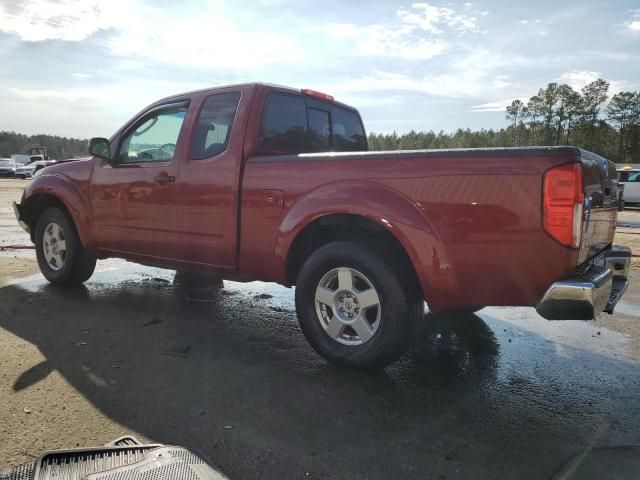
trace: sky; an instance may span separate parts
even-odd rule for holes
[[[515,98],[526,100],[549,82],[564,82],[578,89],[601,76],[611,83],[611,92],[640,89],[640,0],[564,2],[560,0],[441,2],[314,0],[196,0],[183,2],[164,0],[0,0],[0,129],[30,134],[43,133],[85,138],[96,136],[107,137],[142,108],[163,96],[223,84],[260,81],[323,91],[359,109],[368,131],[382,132],[418,130],[452,131],[458,128],[499,128],[505,126],[504,107]]]

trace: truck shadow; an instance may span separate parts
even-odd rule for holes
[[[504,322],[472,315],[428,316],[425,329],[412,353],[384,371],[373,374],[329,366],[311,350],[298,328],[294,312],[227,288],[213,288],[195,295],[165,278],[139,277],[132,280],[115,280],[106,274],[97,274],[87,287],[69,290],[54,288],[35,281],[0,289],[1,327],[38,347],[46,360],[6,379],[16,392],[31,388],[55,369],[92,404],[116,422],[157,442],[179,444],[202,453],[231,478],[299,478],[311,471],[316,478],[383,478],[400,474],[406,478],[425,478],[425,472],[447,476],[487,467],[487,458],[500,456],[488,477],[503,478],[508,470],[521,478],[537,478],[552,471],[579,447],[590,442],[595,431],[607,430],[622,407],[627,408],[629,430],[638,426],[637,407],[629,408],[629,398],[601,403],[617,389],[621,378],[638,389],[638,373],[634,365],[573,350],[560,356],[548,340],[508,325],[510,335],[524,334],[534,350],[521,356],[516,350],[503,359]],[[598,381],[581,380],[571,359],[598,363]],[[536,371],[553,366],[553,372]]]

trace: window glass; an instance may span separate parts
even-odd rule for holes
[[[336,151],[359,151],[366,150],[366,140],[361,122],[358,115],[353,111],[340,107],[334,106],[332,110],[333,144]]]
[[[262,120],[261,135],[261,145],[274,151],[291,152],[301,152],[308,149],[306,103],[302,97],[273,93],[268,96]]]
[[[626,171],[624,172],[619,172],[619,181],[622,182],[640,182],[640,172],[632,172]]]
[[[321,110],[313,108],[308,108],[309,135],[310,145],[313,151],[314,150],[322,149],[330,146],[331,133],[330,116],[328,111]]]
[[[177,141],[186,111],[186,106],[158,112],[146,120],[124,138],[120,147],[118,158],[120,163],[133,163],[163,161],[170,161],[174,155]]]
[[[192,159],[202,159],[211,157],[225,151],[228,145],[232,126],[237,108],[240,98],[240,93],[236,92],[230,92],[213,95],[207,98],[202,108],[192,143],[191,156]]]

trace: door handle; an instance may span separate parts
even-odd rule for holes
[[[154,177],[154,181],[159,184],[163,185],[170,182],[175,182],[175,176],[170,176],[166,174],[161,174]]]

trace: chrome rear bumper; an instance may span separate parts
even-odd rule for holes
[[[546,319],[553,320],[591,320],[603,311],[612,313],[616,305],[628,287],[628,275],[632,253],[628,247],[614,245],[611,249],[598,256],[583,273],[572,278],[554,283],[549,287],[536,307],[537,312]]]

